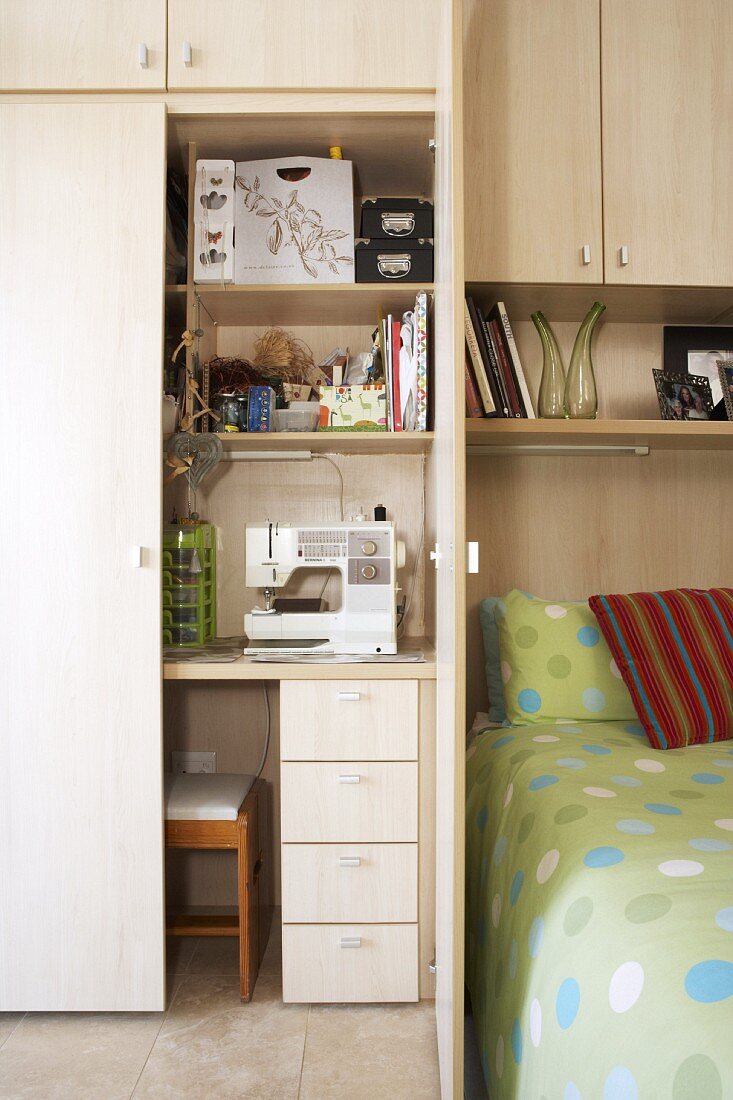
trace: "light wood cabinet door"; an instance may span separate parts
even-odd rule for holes
[[[466,280],[473,281],[552,282],[601,282],[603,269],[602,246],[599,0],[467,0],[464,18],[464,87]]]
[[[733,39],[733,2],[725,0],[602,0],[604,208],[607,283],[729,286],[733,281],[733,126],[733,67],[730,61],[730,44]]]
[[[0,91],[58,90],[62,91],[164,89],[166,80],[166,0],[35,0],[29,3],[18,0],[0,0]]]
[[[440,0],[424,0],[417,8],[411,0],[206,0],[169,0],[169,43],[168,84],[171,89],[329,88],[380,89],[432,88],[435,84],[436,26]]]
[[[2,617],[13,637],[4,648],[0,712],[4,756],[0,787],[0,1011],[146,1011],[164,1008],[164,949],[160,627],[161,449],[161,376],[165,203],[165,106],[151,103],[0,104],[0,322],[3,338],[3,535],[0,541],[0,575],[6,578]]]

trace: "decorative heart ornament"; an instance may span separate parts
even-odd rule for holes
[[[193,435],[182,431],[170,437],[167,444],[167,463],[174,471],[169,480],[183,473],[187,473],[190,485],[196,491],[204,479],[220,460],[223,452],[222,442],[218,435],[213,433],[200,433]]]

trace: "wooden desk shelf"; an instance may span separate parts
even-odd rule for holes
[[[563,420],[471,419],[466,421],[466,444],[468,448],[479,447],[515,448],[541,447],[647,447],[652,450],[733,450],[733,422],[688,422],[680,424],[666,421],[623,420],[569,421]]]
[[[163,680],[231,681],[244,680],[254,681],[305,680],[432,680],[436,679],[436,656],[433,644],[424,638],[407,638],[399,644],[404,651],[421,650],[425,658],[424,663],[361,663],[331,664],[258,662],[242,657],[233,662],[221,663],[163,662]]]
[[[279,432],[257,433],[221,433],[220,437],[226,454],[231,451],[256,453],[267,452],[290,452],[307,451],[318,454],[381,455],[395,454],[408,455],[425,454],[431,450],[434,438],[434,432]]]

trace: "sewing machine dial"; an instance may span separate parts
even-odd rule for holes
[[[376,554],[378,548],[376,543],[373,541],[367,541],[362,544],[361,549],[362,553],[366,556],[371,556]]]

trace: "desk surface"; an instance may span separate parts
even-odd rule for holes
[[[243,657],[227,663],[163,662],[163,679],[168,680],[349,680],[378,679],[383,680],[436,679],[436,658],[434,645],[426,638],[406,638],[400,645],[406,651],[422,650],[425,658],[424,663],[350,663],[346,664],[314,663],[257,662]]]

